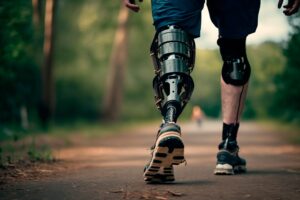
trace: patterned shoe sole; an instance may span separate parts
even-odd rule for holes
[[[156,144],[151,161],[149,165],[146,169],[144,173],[144,180],[148,182],[170,182],[175,180],[174,176],[173,165],[178,165],[185,161],[184,156],[184,145],[178,133],[176,132],[168,132],[159,137]]]
[[[215,167],[214,174],[217,175],[232,175],[240,173],[245,173],[247,171],[246,166],[242,165],[236,166],[233,167],[232,165],[228,164],[217,164],[216,169]]]

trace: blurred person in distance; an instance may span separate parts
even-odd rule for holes
[[[199,126],[202,124],[204,118],[204,114],[201,108],[199,107],[201,106],[194,106],[192,110],[192,118],[191,116],[192,121],[196,122]]]

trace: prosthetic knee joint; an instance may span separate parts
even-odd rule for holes
[[[195,59],[195,44],[193,38],[183,30],[176,26],[167,26],[156,33],[151,48],[151,56],[153,60],[156,75],[153,81],[153,86],[155,94],[155,100],[158,108],[163,116],[166,123],[171,122],[175,122],[189,100],[192,94],[194,88],[194,84],[190,74],[193,70]]]
[[[237,86],[241,86],[245,85],[248,81],[250,77],[251,70],[250,65],[247,59],[246,52],[246,38],[236,39],[227,39],[221,38],[217,41],[220,47],[220,51],[224,62],[222,70],[222,77],[225,82],[225,83]]]

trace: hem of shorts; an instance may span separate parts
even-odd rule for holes
[[[163,23],[156,25],[154,22],[153,25],[155,27],[156,31],[163,27],[170,25],[178,25],[178,26],[183,28],[183,30],[184,30],[190,34],[193,38],[199,38],[201,36],[200,31],[200,29],[198,33],[195,32],[197,31],[191,31],[184,29],[185,28],[179,25],[175,22],[169,22],[167,23]]]

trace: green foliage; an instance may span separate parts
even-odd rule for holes
[[[43,146],[39,148],[36,146],[34,141],[33,141],[29,148],[29,150],[27,152],[28,157],[31,162],[51,162],[55,161],[54,157],[53,157],[51,149],[47,145],[43,145]]]
[[[2,147],[0,147],[0,167],[2,167],[2,168],[6,166],[7,165],[14,163],[14,162],[16,159],[16,152],[15,148],[12,144],[8,144]]]
[[[21,144],[15,141],[6,141],[4,144],[3,142],[0,148],[0,166],[1,168],[5,168],[10,165],[14,165],[20,162],[44,162],[54,162],[55,160],[52,153],[51,147],[45,144],[41,145],[36,145],[34,138],[32,138],[32,140],[31,144],[26,144],[25,140],[24,142],[23,140],[23,144]]]
[[[3,155],[2,156],[3,152],[2,147],[0,147],[0,168],[4,166],[4,162]]]
[[[79,0],[70,1],[59,0],[56,19],[54,67],[55,71],[56,105],[56,111],[55,116],[57,121],[94,120],[99,118],[101,111],[107,79],[108,66],[117,24],[117,18],[120,6],[120,1],[90,0],[83,1]],[[35,112],[40,94],[40,70],[37,64],[41,65],[43,40],[42,31],[42,20],[39,28],[33,28],[32,21],[32,8],[31,1],[15,0],[0,2],[0,21],[1,25],[0,36],[0,96],[0,130],[2,135],[0,139],[14,137],[20,129],[12,130],[8,129],[1,123],[8,122],[19,123],[20,107],[24,105],[28,108],[30,116]],[[244,114],[244,118],[254,118],[275,116],[282,117],[287,120],[299,122],[299,85],[296,78],[299,73],[299,50],[300,40],[299,15],[293,19],[293,32],[283,54],[281,44],[270,42],[248,47],[248,54],[252,69],[249,91]],[[129,25],[128,58],[126,76],[124,86],[124,94],[122,110],[122,120],[143,120],[161,117],[154,104],[152,81],[154,74],[151,60],[149,54],[149,48],[154,32],[152,24],[150,0],[141,4],[141,12],[137,14],[130,11]],[[221,113],[220,88],[220,74],[222,62],[218,50],[198,49],[195,68],[192,74],[195,82],[195,89],[191,100],[183,114],[183,118],[189,118],[193,105],[200,105],[208,117],[220,117]],[[38,157],[32,150],[29,156]]]
[[[142,5],[142,9],[141,13],[130,13],[129,28],[129,53],[128,51],[129,56],[125,81],[125,85],[124,104],[122,108],[122,118],[128,120],[133,119],[137,119],[141,120],[153,118],[160,116],[158,112],[154,103],[153,91],[152,86],[152,80],[154,76],[154,71],[152,62],[149,51],[151,42],[154,34],[154,29],[151,23],[151,7],[149,1],[145,1]]]
[[[110,55],[116,28],[116,24],[120,3],[120,1],[98,1],[92,0],[78,1],[64,1],[59,4],[58,9],[55,49],[55,66],[56,88],[56,119],[61,121],[68,120],[72,120],[80,118],[91,119],[98,119],[101,112],[101,105],[103,98]]]
[[[249,91],[245,109],[245,116],[249,115],[248,116],[252,118],[264,118],[272,116],[273,104],[274,99],[277,94],[277,87],[274,81],[274,77],[282,73],[283,67],[284,69],[285,59],[282,53],[282,49],[280,45],[276,43],[272,42],[266,42],[256,46],[250,46],[248,49],[248,55],[252,68],[252,73],[250,81]]]
[[[38,69],[32,58],[33,47],[32,43],[33,39],[32,13],[32,8],[31,1],[15,0],[13,1],[3,1],[0,5],[0,22],[1,26],[0,33],[0,91],[1,95],[0,102],[0,122],[12,122],[10,121],[18,122],[20,109],[22,105],[32,108],[37,101],[38,93],[39,70]]]
[[[73,120],[78,118],[95,119],[99,118],[99,112],[101,96],[100,96],[98,77],[93,76],[90,71],[86,72],[84,71],[80,73],[78,69],[74,68],[71,72],[65,73],[62,77],[60,76],[56,83],[57,90],[57,98],[56,96],[57,104],[57,109],[56,113],[57,117],[57,120],[62,121],[60,120],[69,121],[66,119],[71,119]]]
[[[110,54],[116,26],[116,19],[119,8],[119,2],[109,1],[90,1],[63,2],[59,8],[59,20],[57,36],[56,56],[57,100],[57,117],[62,119],[87,118],[93,119],[99,116],[106,83],[106,77]],[[152,80],[154,75],[151,60],[149,56],[149,48],[154,32],[152,24],[150,2],[146,1],[142,5],[142,13],[130,13],[129,30],[129,57],[125,82],[122,112],[122,120],[130,120],[158,118],[161,114],[155,109],[152,86]],[[285,65],[285,58],[282,53],[282,45],[272,42],[266,42],[259,45],[248,47],[248,54],[252,69],[249,92],[245,107],[244,118],[264,118],[272,116],[279,107],[274,100],[284,96],[279,84],[293,79],[287,78],[277,78],[281,81],[274,82],[274,77],[280,77]],[[183,114],[183,118],[189,118],[193,105],[200,105],[209,117],[220,117],[221,113],[220,88],[219,79],[222,64],[218,50],[204,50],[198,49],[197,54],[196,66],[192,75],[195,82],[195,89],[191,100]],[[297,74],[294,70],[290,74]],[[298,46],[294,45],[296,51]]]
[[[300,44],[300,13],[290,19],[290,23],[293,29],[286,47],[284,51],[287,61],[282,73],[275,78],[277,89],[277,94],[274,105],[274,114],[280,118],[286,121],[292,122],[299,125],[300,121],[300,92],[299,94],[300,88],[299,80],[300,68],[300,52],[299,48]]]
[[[220,114],[221,103],[220,98],[220,71],[222,64],[220,56],[218,50],[208,50],[198,49],[197,52],[196,62],[194,70],[192,74],[195,83],[195,87],[193,95],[191,101],[191,105],[200,105],[206,115],[212,117],[218,117]]]

